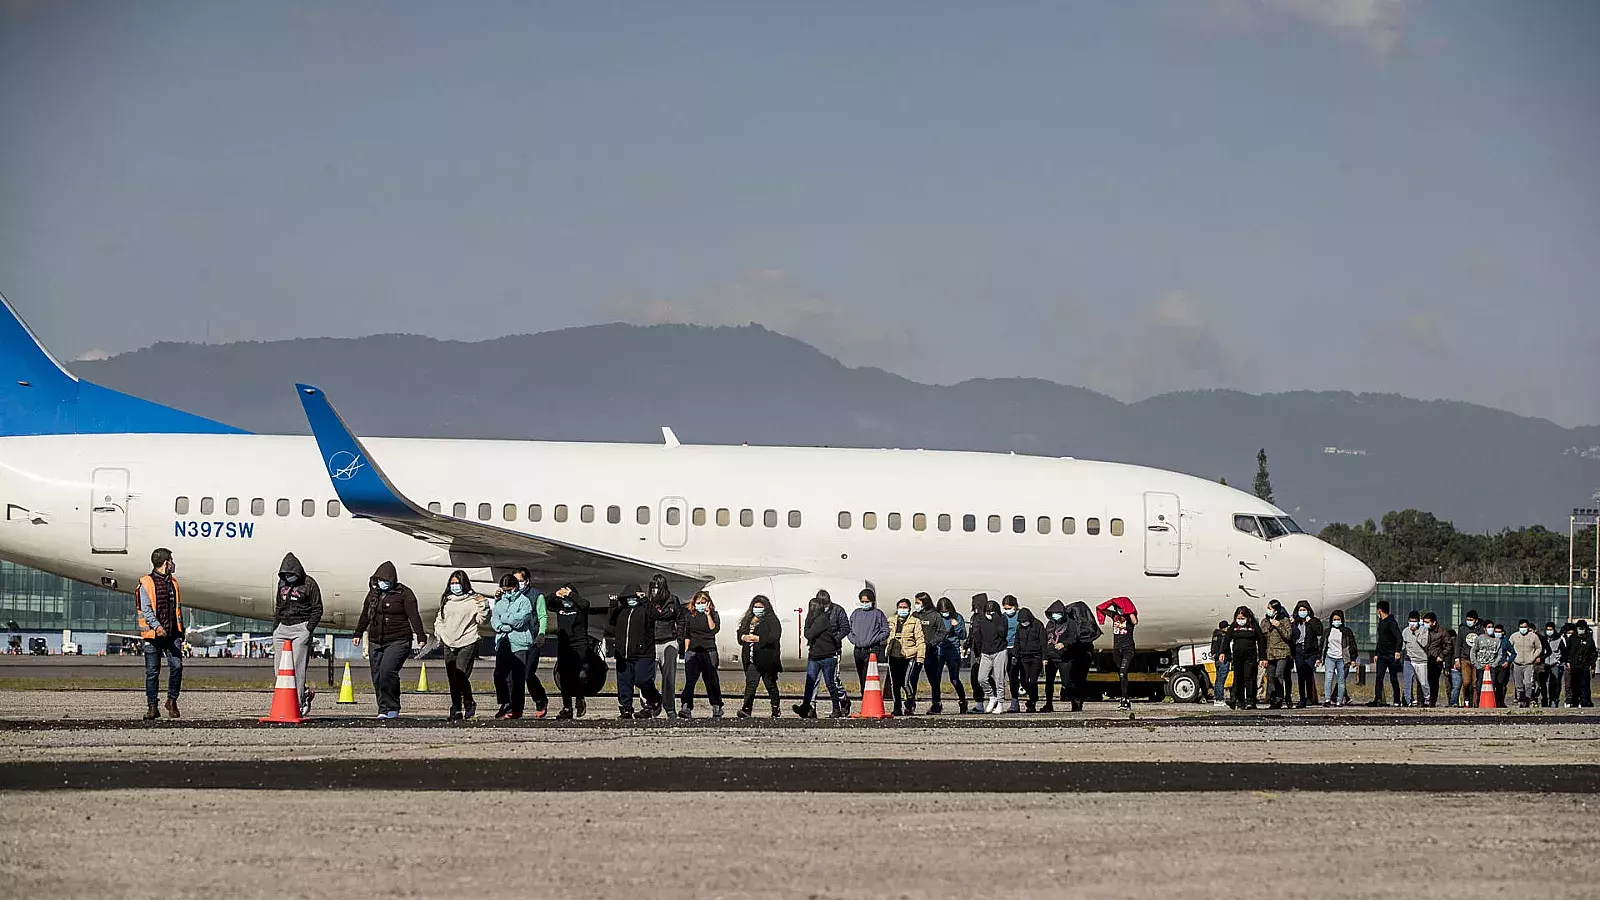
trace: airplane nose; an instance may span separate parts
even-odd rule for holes
[[[1347,608],[1360,602],[1372,595],[1376,587],[1375,575],[1370,568],[1351,555],[1337,548],[1325,544],[1324,553],[1324,603],[1339,608]]]

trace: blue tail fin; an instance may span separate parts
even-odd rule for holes
[[[0,297],[0,420],[0,436],[123,433],[241,434],[243,430],[88,383],[76,378],[46,350],[1,294]]]

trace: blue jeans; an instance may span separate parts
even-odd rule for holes
[[[619,662],[617,675],[619,708],[625,712],[632,713],[635,688],[637,686],[647,707],[661,707],[662,697],[655,685],[656,661],[654,657],[641,659],[623,660]]]
[[[178,700],[181,687],[183,665],[180,645],[171,635],[147,640],[143,643],[143,651],[145,662],[145,685],[148,704],[154,705],[158,702],[161,659],[165,657],[169,674],[167,697],[172,701]]]
[[[960,679],[962,656],[959,644],[946,640],[935,645],[926,668],[932,694],[932,704],[937,707],[941,701],[941,674],[947,674],[950,682],[960,702],[965,703],[966,697],[965,688]]]
[[[837,670],[839,661],[836,656],[824,659],[812,659],[807,662],[805,689],[805,703],[812,704],[820,675],[822,681],[828,689],[832,702],[836,704],[844,702],[849,698],[840,682]]]
[[[1450,697],[1450,707],[1459,707],[1463,682],[1463,675],[1460,669],[1454,666],[1448,669]]]
[[[1231,663],[1227,661],[1215,663],[1215,676],[1212,688],[1214,701],[1223,701],[1227,700],[1226,691],[1227,680],[1230,670]]]
[[[1349,660],[1326,658],[1324,662],[1325,668],[1323,693],[1326,700],[1337,705],[1341,705],[1347,700],[1347,692],[1346,683],[1349,666]]]

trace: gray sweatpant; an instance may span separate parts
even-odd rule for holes
[[[659,681],[659,688],[668,718],[676,718],[677,714],[676,700],[677,696],[676,680],[679,660],[681,656],[681,646],[678,641],[656,644],[656,659]]]
[[[1001,650],[995,654],[981,654],[978,666],[978,682],[983,688],[986,697],[1003,699],[1007,697],[1008,676],[1008,650]]]
[[[295,673],[295,682],[298,696],[303,707],[307,696],[306,674],[307,664],[311,644],[308,622],[294,625],[278,625],[273,632],[273,659],[282,651],[282,642],[286,639],[292,640],[292,657]]]
[[[1532,663],[1527,665],[1517,664],[1513,666],[1513,676],[1515,688],[1515,697],[1519,702],[1524,701],[1532,703],[1538,703],[1538,683],[1535,673],[1535,667]]]

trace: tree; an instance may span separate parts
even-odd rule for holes
[[[1268,469],[1266,452],[1263,447],[1257,454],[1258,469],[1254,483],[1254,494],[1260,499],[1268,503],[1275,503]]]

